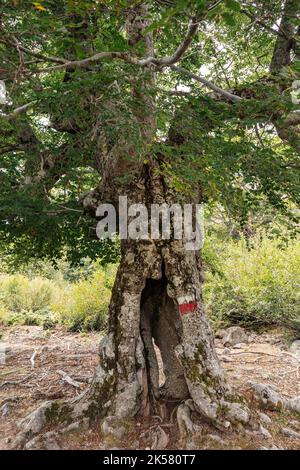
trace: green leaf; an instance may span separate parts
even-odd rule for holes
[[[236,22],[234,17],[231,13],[225,12],[222,15],[222,16],[226,24],[230,26],[235,26]]]
[[[241,10],[241,6],[238,1],[234,0],[226,0],[226,5],[228,9],[229,7],[229,9],[237,12]]]
[[[206,4],[205,0],[197,0],[196,3],[198,9],[200,10],[204,10]]]

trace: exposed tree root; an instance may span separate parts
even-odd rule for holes
[[[46,446],[49,439],[54,442],[53,446],[55,447],[56,438],[73,429],[87,429],[93,422],[106,416],[113,416],[117,419],[131,418],[135,415],[135,411],[143,402],[143,395],[137,394],[132,396],[130,387],[127,395],[133,400],[134,396],[137,401],[135,405],[127,407],[126,399],[124,403],[124,392],[119,395],[115,394],[115,385],[114,371],[107,372],[100,365],[92,383],[80,396],[68,401],[50,401],[46,402],[19,423],[20,432],[12,444],[12,448],[34,448],[39,445]],[[214,401],[206,395],[203,387],[192,388],[196,400],[189,398],[179,405],[177,411],[177,421],[181,438],[199,432],[199,426],[192,421],[192,415],[198,414],[220,430],[231,428],[238,431],[244,426],[252,428],[254,421],[247,406],[240,402],[226,400],[222,397],[219,401]],[[162,448],[166,436],[158,437],[157,447]],[[42,434],[47,425],[55,425],[55,430]],[[107,353],[109,339],[105,338],[103,346]]]
[[[55,441],[64,434],[76,430],[81,430],[88,429],[93,422],[92,418],[86,415],[90,413],[92,402],[89,400],[82,400],[76,403],[73,401],[60,401],[46,402],[19,423],[20,432],[12,443],[12,448],[47,448],[47,442]],[[253,430],[259,428],[259,424],[257,420],[251,419],[251,414],[247,407],[234,402],[227,402],[224,406],[224,415],[219,417],[210,423],[220,430],[231,429],[237,432],[241,432],[244,428]],[[183,441],[186,437],[201,433],[201,426],[194,421],[198,411],[198,408],[192,399],[188,399],[177,407],[177,421],[180,437]],[[153,442],[153,448],[164,448],[167,440],[165,433],[158,433]],[[56,425],[54,430],[43,433],[48,424]],[[110,410],[106,409],[109,418],[114,418],[118,422],[119,417],[110,415]],[[204,417],[200,413],[198,417]]]

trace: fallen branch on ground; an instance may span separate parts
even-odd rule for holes
[[[36,349],[30,359],[31,364],[31,368],[33,369],[35,364],[34,360],[36,355],[38,351]]]
[[[33,374],[32,373],[27,376],[21,379],[14,381],[6,381],[1,384],[0,385],[0,389],[6,386],[12,386],[17,385],[26,386],[30,386],[27,384],[23,384],[23,382],[27,380],[36,374]]]
[[[83,383],[80,383],[71,378],[70,376],[63,371],[62,370],[58,370],[57,373],[61,376],[63,381],[64,381],[70,385],[74,386],[76,388],[81,388],[83,387]]]

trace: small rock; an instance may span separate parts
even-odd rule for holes
[[[107,416],[103,421],[101,427],[101,429],[104,435],[112,435],[118,439],[122,439],[126,433],[126,429],[125,428],[120,422],[119,418],[115,416]]]
[[[57,439],[58,436],[56,432],[51,431],[49,432],[44,434],[40,436],[35,437],[25,444],[24,448],[27,450],[59,450],[61,449],[56,439]]]
[[[258,342],[258,338],[256,334],[252,333],[248,335],[248,343],[251,343]]]
[[[6,354],[10,352],[11,352],[11,347],[9,346],[5,343],[0,343],[0,354],[3,353],[1,354]]]
[[[265,424],[271,424],[272,422],[271,418],[266,414],[262,412],[258,412],[258,415],[261,421]]]
[[[300,356],[300,340],[297,340],[293,342],[290,347],[289,350],[291,353],[297,356]]]
[[[242,342],[240,343],[238,343],[233,346],[233,349],[241,349],[245,347],[246,345],[246,343]]]
[[[3,365],[6,363],[7,355],[11,350],[11,348],[4,343],[0,343],[0,364]]]
[[[249,381],[248,384],[254,392],[254,398],[259,404],[264,409],[281,411],[284,407],[286,402],[280,395],[272,386],[264,384],[257,383]]]
[[[220,329],[218,330],[217,330],[215,334],[215,338],[220,339],[221,339],[225,336],[226,332],[226,329]]]
[[[286,407],[290,410],[300,414],[300,396],[298,396],[291,399],[287,400],[286,405]]]
[[[245,406],[241,404],[233,402],[234,403],[229,403],[225,406],[227,407],[226,414],[226,418],[232,423],[241,423],[245,424],[249,422],[250,417],[250,413],[249,409]]]
[[[10,407],[8,403],[5,403],[5,404],[1,406],[0,411],[1,416],[4,417],[8,415],[10,411]]]
[[[177,421],[179,429],[180,437],[182,438],[186,436],[186,435],[193,434],[195,431],[194,424],[191,419],[191,411],[189,407],[186,403],[183,403],[177,407]]]
[[[283,428],[282,427],[281,432],[284,436],[289,437],[295,439],[300,439],[300,434],[293,430],[289,428]]]
[[[225,347],[228,346],[233,346],[240,343],[246,343],[248,342],[248,338],[243,328],[236,326],[238,327],[231,327],[226,330],[226,334],[223,336],[222,340]]]
[[[28,335],[29,339],[34,340],[45,339],[46,337],[46,331],[44,331],[39,327],[31,327],[33,328],[37,328],[37,331],[32,330],[32,332]]]
[[[169,437],[166,433],[162,428],[161,426],[157,426],[153,436],[152,437],[152,441],[151,450],[162,450],[166,448],[169,442]]]
[[[259,430],[260,434],[266,439],[268,439],[272,438],[272,436],[268,430],[261,425],[260,424]]]
[[[226,363],[232,362],[233,360],[233,359],[225,355],[221,355],[223,356],[220,356],[221,361],[225,362]]]
[[[78,430],[81,431],[85,430],[85,431],[89,429],[89,419],[87,418],[82,419],[84,420],[72,422],[71,424],[64,428],[59,431],[59,434],[66,434],[71,433]]]
[[[39,433],[47,422],[46,412],[53,406],[51,401],[47,401],[34,411],[21,420],[18,424],[19,429],[23,432],[29,435],[34,435]]]

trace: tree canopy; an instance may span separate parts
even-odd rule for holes
[[[117,160],[115,149],[122,149],[130,162],[134,148],[134,158],[146,165],[149,153],[162,160],[164,175],[179,194],[192,194],[196,186],[201,188],[203,201],[220,204],[241,223],[246,223],[249,212],[273,208],[289,217],[294,224],[297,220],[295,208],[299,201],[299,183],[300,117],[297,80],[300,75],[300,9],[298,0],[258,0],[254,2],[230,0],[153,0],[147,3],[136,0],[43,0],[36,2],[25,0],[3,0],[0,9],[0,77],[2,85],[0,120],[1,246],[22,258],[48,256],[54,258],[65,251],[74,262],[85,256],[116,259],[118,250],[112,242],[99,243],[95,236],[95,221],[86,201],[89,194],[106,178],[103,167],[104,157]],[[142,94],[154,102],[155,138],[146,144],[138,116]],[[138,4],[147,6],[140,37],[129,39],[125,19]],[[146,50],[143,33],[153,36],[153,55]],[[131,177],[130,170],[124,170],[117,176],[120,186]],[[149,73],[155,79],[147,81]]]

